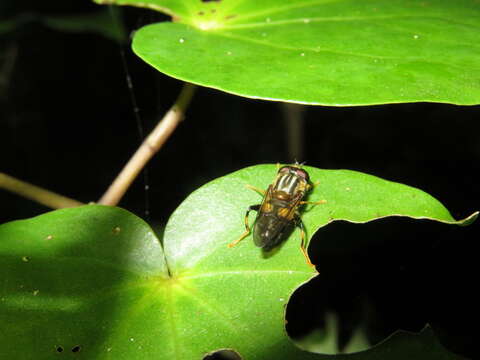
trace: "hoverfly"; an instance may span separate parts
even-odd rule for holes
[[[308,255],[305,244],[305,232],[303,223],[301,219],[299,209],[302,204],[322,204],[327,202],[325,200],[314,202],[310,202],[302,200],[308,192],[314,185],[310,184],[309,174],[297,164],[295,165],[279,167],[275,181],[270,185],[266,191],[261,190],[248,185],[248,187],[262,194],[264,199],[261,204],[253,205],[248,208],[245,218],[245,232],[236,240],[227,246],[233,247],[250,234],[251,230],[248,222],[248,218],[250,211],[257,211],[257,215],[255,221],[253,229],[253,238],[255,245],[262,248],[263,250],[268,251],[280,244],[290,233],[292,226],[299,226],[301,233],[301,250],[305,258],[308,265],[314,266],[311,262]]]

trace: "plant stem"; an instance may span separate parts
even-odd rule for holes
[[[196,85],[185,83],[175,103],[168,111],[153,130],[144,141],[139,148],[131,158],[105,193],[98,202],[100,204],[113,206],[117,205],[134,180],[146,164],[163,145],[170,136],[181,121],[183,120],[185,112],[193,95]]]
[[[304,130],[305,120],[303,115],[306,108],[304,105],[288,103],[284,103],[283,106],[284,117],[286,128],[288,159],[291,163],[304,161]]]
[[[6,97],[7,91],[14,71],[15,65],[18,55],[18,47],[17,43],[13,42],[13,43],[9,44],[6,49],[4,58],[5,58],[4,64],[0,70],[0,99]]]
[[[80,206],[85,204],[80,202],[60,195],[31,184],[20,180],[3,173],[0,173],[0,188],[3,188],[11,192],[32,200],[51,208],[55,209]]]

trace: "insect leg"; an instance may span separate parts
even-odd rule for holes
[[[303,222],[299,216],[297,216],[296,221],[296,225],[300,228],[301,234],[301,250],[303,254],[308,265],[312,267],[316,267],[315,266],[311,261],[308,255],[308,254],[305,243],[305,232]]]
[[[250,211],[257,211],[259,210],[261,205],[259,204],[255,205],[253,205],[249,207],[246,213],[245,218],[245,230],[243,234],[236,240],[231,243],[228,244],[228,247],[231,248],[238,244],[238,243],[250,234],[251,230],[248,223],[249,215]]]
[[[244,186],[251,190],[252,190],[262,195],[263,196],[265,196],[266,192],[266,191],[247,184],[247,185]]]
[[[298,203],[303,204],[314,204],[316,205],[323,204],[327,203],[327,200],[321,200],[319,201],[312,202],[310,201],[301,201]]]

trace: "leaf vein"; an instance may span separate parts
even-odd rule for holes
[[[395,56],[375,55],[342,51],[323,48],[321,49],[309,48],[282,46],[264,41],[250,38],[229,33],[218,33],[219,36],[241,41],[254,43],[265,46],[281,50],[290,51],[295,51],[299,52],[304,51],[309,51],[317,54],[322,52],[335,54],[375,59],[390,60],[420,61],[422,61],[431,64],[441,65],[462,70],[464,70],[466,66],[459,64],[460,65],[446,63],[438,61],[433,61],[429,59],[428,60],[420,57]],[[480,67],[476,67],[469,64],[470,69],[480,70]]]

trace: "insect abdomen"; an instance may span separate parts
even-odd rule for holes
[[[279,217],[274,214],[262,214],[262,216],[257,217],[254,227],[253,232],[253,237],[255,245],[262,248],[267,251],[273,248],[285,239],[285,235],[286,231],[290,226],[290,221]]]

